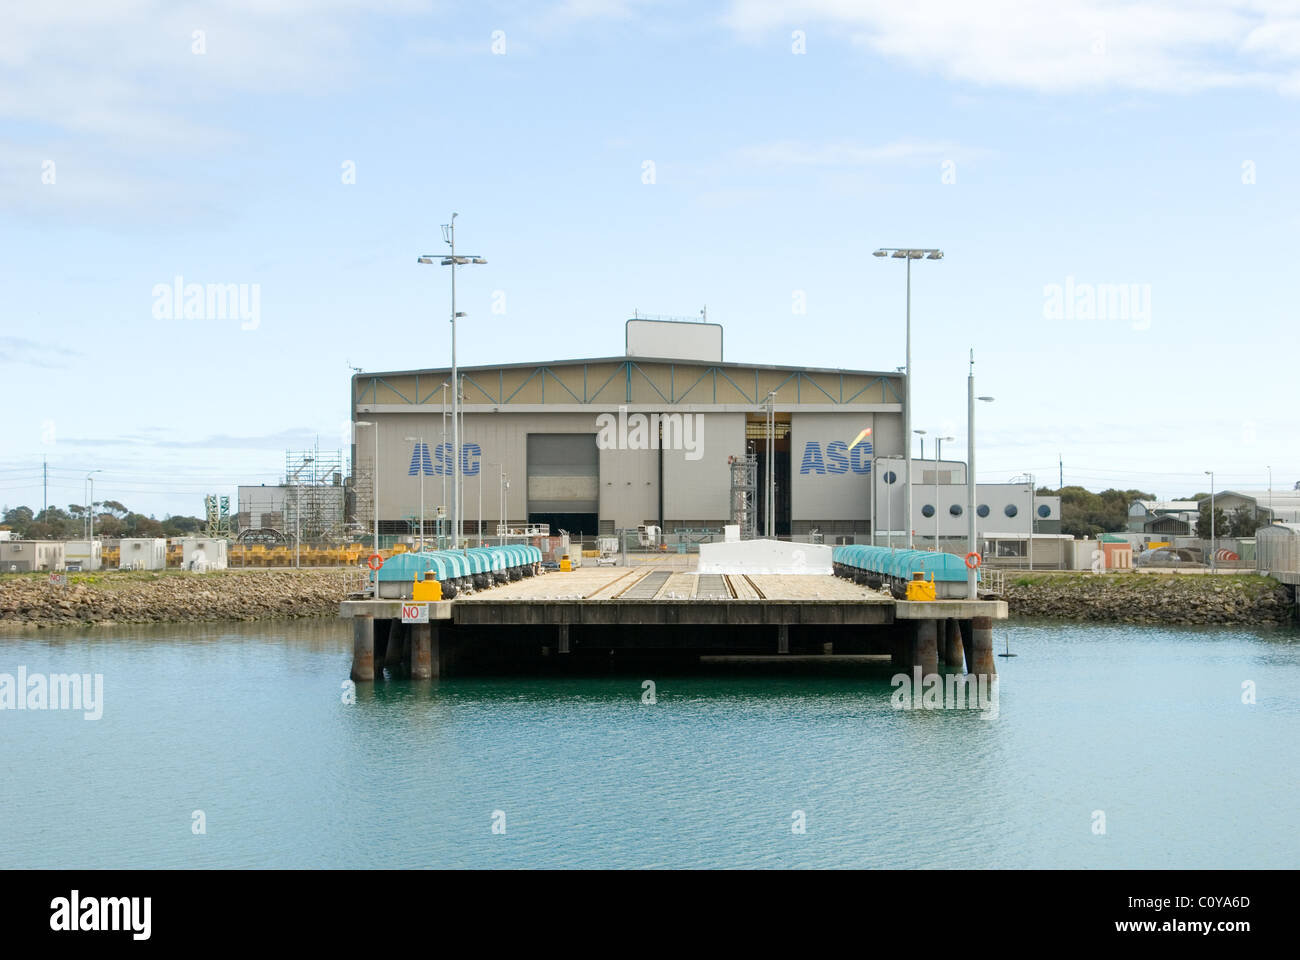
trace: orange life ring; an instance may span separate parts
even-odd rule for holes
[[[372,553],[367,559],[367,566],[372,571],[378,571],[383,565],[384,561],[382,557],[379,553]]]
[[[972,551],[965,555],[965,564],[969,570],[976,570],[982,563],[982,558],[978,552]]]

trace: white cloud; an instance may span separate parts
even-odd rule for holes
[[[97,0],[92,4],[67,0],[8,4],[0,40],[0,115],[67,133],[97,135],[123,149],[201,148],[229,139],[229,134],[198,117],[233,94],[320,93],[341,86],[357,69],[355,53],[364,40],[366,18],[377,14],[410,13],[428,6],[405,0],[211,0],[207,2],[165,2],[161,0]],[[203,31],[204,53],[194,53],[194,31]]]
[[[1235,87],[1256,87],[1291,92],[1300,79],[1300,4],[1278,0],[1060,0],[989,0],[977,3],[960,0],[798,0],[734,0],[724,22],[739,34],[751,38],[779,28],[808,29],[810,50],[815,49],[817,26],[825,26],[825,42],[846,31],[851,43],[896,62],[977,84],[1055,92],[1091,91],[1111,88],[1179,92]]]

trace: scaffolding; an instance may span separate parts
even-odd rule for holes
[[[731,478],[730,495],[730,523],[739,526],[741,539],[755,539],[757,530],[756,497],[758,486],[758,465],[756,453],[751,452],[742,458],[730,457],[729,462]]]
[[[288,537],[304,542],[320,543],[343,540],[345,536],[344,511],[344,487],[345,463],[341,451],[321,451],[318,447],[310,451],[286,451],[284,511],[282,532]]]
[[[230,497],[226,495],[205,495],[204,499],[205,519],[204,536],[211,539],[223,539],[231,537]]]
[[[345,527],[351,536],[359,537],[373,532],[375,520],[374,507],[373,463],[368,459],[360,462],[354,462],[349,484],[345,515]]]

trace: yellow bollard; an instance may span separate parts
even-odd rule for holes
[[[417,579],[413,581],[412,594],[412,600],[420,602],[429,601],[442,601],[442,592],[440,582],[434,579],[430,579],[423,581]]]

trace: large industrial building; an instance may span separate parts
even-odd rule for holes
[[[897,372],[747,364],[723,360],[723,329],[716,324],[635,319],[626,323],[623,356],[538,363],[459,367],[463,391],[461,534],[495,533],[498,524],[548,523],[552,529],[592,535],[653,524],[665,531],[717,529],[733,521],[735,462],[753,456],[757,466],[753,505],[761,534],[766,513],[765,479],[769,457],[775,473],[775,535],[802,539],[819,532],[828,543],[870,539],[872,499],[877,500],[877,530],[906,530],[901,513],[901,469],[896,479],[897,507],[880,483],[873,499],[870,480],[874,458],[903,457],[904,374]],[[426,533],[434,535],[439,507],[451,505],[452,444],[449,368],[356,374],[351,382],[356,519],[363,526],[372,521],[371,494],[377,441],[380,535],[408,535],[418,529],[422,496]],[[940,467],[943,522],[964,536],[948,501],[964,504],[950,485],[965,482],[964,464]],[[914,460],[914,528],[920,536],[929,530],[923,484],[935,480],[935,465]],[[1022,517],[1031,513],[1026,486],[1006,485]],[[992,507],[1007,527],[1013,516],[1000,501]],[[871,428],[870,441],[852,445],[864,428]],[[767,405],[770,396],[774,423],[769,441]]]

